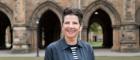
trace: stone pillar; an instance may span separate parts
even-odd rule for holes
[[[13,21],[14,19],[13,32],[13,43],[12,52],[15,53],[28,52],[29,50],[29,45],[27,39],[29,38],[27,32],[28,34],[27,30],[26,25],[25,21],[26,23],[25,16],[25,0],[15,0],[15,2],[16,2],[14,7],[16,8],[12,11],[14,11],[14,17]]]
[[[37,28],[35,27],[29,27],[28,29],[29,33],[30,37],[29,35],[30,38],[27,40],[31,42],[29,42],[30,44],[31,51],[36,51],[38,47],[37,46]]]
[[[121,33],[120,26],[113,26],[113,45],[112,50],[115,51],[119,51],[120,49],[120,45]]]
[[[6,29],[6,37],[5,35],[6,41],[6,47],[9,48],[11,47],[11,41],[12,43],[11,39],[12,41],[11,37],[11,33],[9,25]]]
[[[129,24],[125,25],[123,25],[121,29],[122,31],[122,38],[120,42],[121,44],[120,51],[125,52],[134,52],[139,51],[139,41],[140,43],[139,38],[139,30],[138,25],[132,24],[127,25]]]
[[[29,48],[27,40],[28,38],[27,32],[25,31],[27,31],[26,27],[13,27],[13,45],[12,52],[15,53],[22,53],[29,52]]]
[[[67,7],[71,7],[71,0],[59,0],[60,7],[61,5],[63,8]]]
[[[123,21],[121,22],[126,23],[130,23],[135,22],[135,0],[123,0],[124,2],[124,3],[123,7],[124,5],[123,12],[124,10],[123,15]]]
[[[122,31],[122,38],[120,42],[121,45],[120,50],[120,51],[124,52],[128,52],[137,51],[139,50],[139,28],[137,24],[136,25],[135,14],[135,0],[123,0],[124,2],[124,6],[123,4],[124,8],[123,17],[121,29]]]
[[[80,10],[81,6],[81,3],[80,5],[81,1],[79,0],[71,0],[72,4],[71,2],[71,7],[74,8],[79,8]]]
[[[84,25],[81,33],[81,39],[83,40],[87,40],[87,27],[85,26]]]
[[[78,8],[80,9],[81,7],[81,0],[59,0],[58,1],[60,5],[61,6],[65,8],[65,7]],[[56,1],[57,1],[57,0],[56,0]]]
[[[16,0],[15,3],[16,1],[14,8],[15,6],[14,13],[14,21],[15,23],[13,24],[18,25],[24,25],[25,23],[25,0]]]

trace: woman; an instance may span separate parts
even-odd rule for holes
[[[94,60],[94,55],[92,47],[84,41],[83,40],[79,40],[78,37],[79,32],[82,30],[82,16],[83,18],[82,12],[78,9],[74,9],[66,8],[63,13],[62,29],[63,35],[64,33],[64,38],[62,38],[58,40],[57,41],[52,43],[46,48],[45,53],[45,60]]]

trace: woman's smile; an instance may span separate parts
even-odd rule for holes
[[[70,34],[74,34],[76,31],[77,30],[73,28],[69,28],[65,30]]]

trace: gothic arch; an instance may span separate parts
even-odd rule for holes
[[[112,29],[113,30],[112,33],[113,37],[112,35],[112,42],[113,44],[112,49],[117,50],[119,50],[120,46],[121,45],[117,45],[120,43],[120,32],[121,18],[119,14],[115,8],[114,8],[112,4],[103,0],[100,0],[96,1],[92,3],[88,6],[87,7],[84,11],[84,15],[83,20],[84,24],[83,27],[84,25],[84,30],[86,34],[86,39],[88,39],[88,31],[86,30],[88,27],[88,23],[90,20],[90,18],[95,11],[99,9],[103,10],[104,11],[109,15],[111,23]]]
[[[57,25],[61,27],[62,15],[62,11],[63,11],[61,7],[58,5],[57,4],[57,3],[49,1],[47,1],[43,3],[38,6],[33,12],[31,17],[29,18],[32,19],[28,21],[27,24],[29,27],[29,29],[33,29],[31,36],[32,36],[31,40],[32,40],[31,44],[34,44],[31,46],[35,48],[35,45],[39,45],[37,42],[37,44],[33,42],[35,41],[39,42],[42,38],[41,37],[42,32],[41,32],[38,30],[42,28],[39,28],[40,21],[42,20],[42,17],[45,13],[45,15],[50,16],[46,14],[49,12],[49,13],[53,13],[53,16],[55,16],[53,19],[56,17],[58,17],[57,22],[59,19],[59,23],[61,24]],[[51,20],[55,23],[57,21],[53,20]],[[40,35],[38,34],[41,33]],[[44,36],[46,36],[45,34]],[[52,22],[51,23],[52,25]]]
[[[12,9],[11,9],[6,5],[2,3],[0,3],[0,11],[6,14],[8,17],[11,23],[11,25],[12,27],[14,22],[13,19],[13,13]]]
[[[1,23],[0,28],[0,37],[1,35],[0,40],[1,43],[0,44],[0,49],[11,49],[12,48],[13,36],[13,30],[12,29],[14,21],[13,20],[13,11],[6,5],[2,3],[0,3],[0,25]],[[7,48],[7,46],[8,46],[8,47]]]
[[[59,17],[61,23],[62,17],[61,19],[62,14],[62,10],[63,11],[61,7],[55,3],[50,1],[47,1],[43,3],[38,6],[33,12],[32,17],[31,15],[31,19],[28,23],[30,27],[31,26],[34,27],[32,26],[36,27],[37,26],[36,22],[40,20],[38,19],[40,19],[42,14],[46,12],[47,10],[51,10],[52,11]]]
[[[97,1],[96,1],[90,4],[84,11],[84,15],[83,20],[85,23],[84,22],[85,25],[83,26],[88,26],[88,22],[90,17],[93,13],[95,11],[99,9],[101,9],[108,13],[111,19],[112,25],[120,25],[121,23],[121,19],[119,14],[115,8],[109,3],[105,1],[99,1],[101,0]]]

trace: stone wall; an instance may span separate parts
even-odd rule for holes
[[[2,8],[1,11],[7,14],[10,19],[13,29],[13,47],[12,51],[17,51],[15,50],[21,49],[22,51],[22,48],[26,50],[29,50],[29,48],[33,48],[31,49],[34,50],[36,49],[37,35],[35,31],[36,31],[36,26],[33,25],[38,23],[35,21],[40,19],[36,16],[41,16],[45,10],[49,9],[53,10],[59,17],[61,21],[62,17],[61,13],[65,7],[79,8],[83,11],[85,16],[84,19],[87,20],[88,20],[88,18],[92,12],[99,8],[103,9],[104,10],[108,13],[110,17],[112,22],[113,32],[113,45],[112,49],[114,50],[125,51],[131,51],[138,50],[140,47],[139,30],[140,21],[138,17],[139,17],[139,14],[135,14],[140,10],[139,7],[140,7],[139,0],[0,0],[0,8]],[[85,23],[82,34],[82,38],[86,40],[87,38],[87,24],[85,21]],[[49,5],[49,6],[42,8],[44,4]],[[49,4],[48,1],[52,3],[53,4]],[[8,9],[5,7],[6,5],[8,8]],[[94,5],[95,7],[91,6]],[[10,12],[7,11],[9,10]],[[103,6],[104,5],[106,6]],[[25,42],[22,42],[23,41]]]

